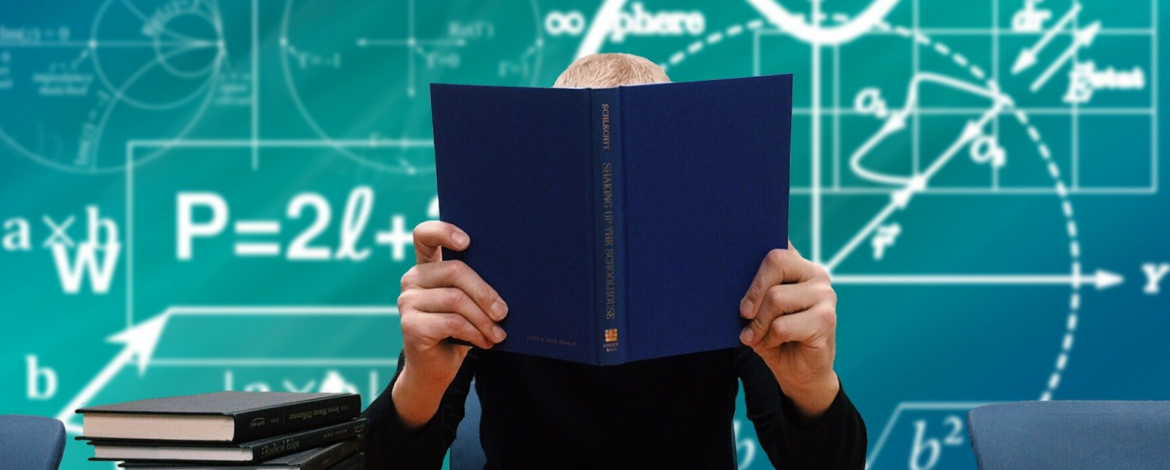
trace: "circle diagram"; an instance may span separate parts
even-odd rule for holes
[[[82,173],[99,173],[120,170],[127,162],[126,142],[131,139],[166,140],[184,137],[207,109],[225,55],[222,24],[216,5],[202,0],[186,2],[107,0],[96,7],[87,23],[23,26],[0,40],[0,53],[11,79],[0,90],[0,107],[20,111],[0,116],[0,140],[19,154],[56,169]],[[6,18],[28,19],[31,24],[42,24],[36,19],[56,17],[49,12],[65,7],[54,2],[38,2],[32,9],[23,4],[1,8],[19,10],[4,13]],[[136,162],[154,157],[160,150],[133,155]]]
[[[876,431],[898,419],[901,410],[992,401],[1050,399],[1058,395],[1064,372],[1075,359],[1076,335],[1084,297],[1122,282],[1118,275],[1084,266],[1074,209],[1060,155],[1044,138],[1047,120],[1033,115],[1004,90],[995,66],[947,36],[936,37],[881,16],[852,38],[818,38],[821,32],[849,30],[874,4],[857,16],[820,13],[814,1],[813,21],[791,31],[760,18],[724,26],[705,37],[655,57],[675,80],[706,76],[704,54],[725,56],[746,50],[744,62],[753,64],[755,74],[797,73],[793,129],[792,239],[803,254],[831,272],[839,297],[839,371],[859,408]],[[871,448],[870,464],[882,446]]]

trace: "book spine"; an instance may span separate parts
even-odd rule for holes
[[[624,253],[622,152],[620,88],[592,89],[593,151],[595,225],[596,283],[597,307],[595,313],[598,317],[597,328],[600,339],[598,363],[602,365],[624,364],[628,347],[626,332]]]
[[[360,395],[353,394],[296,404],[289,406],[255,410],[239,413],[234,416],[235,430],[232,443],[241,443],[338,423],[354,418],[360,413],[361,405]]]
[[[334,426],[308,431],[264,441],[251,446],[253,462],[263,461],[306,450],[358,436],[365,430],[366,419],[358,419],[341,426]]]
[[[318,454],[305,461],[300,463],[299,470],[325,470],[331,468],[335,464],[343,460],[356,453],[360,450],[361,444],[359,439],[351,439],[343,444],[339,444],[328,452]]]

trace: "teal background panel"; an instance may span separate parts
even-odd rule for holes
[[[1170,310],[1160,273],[1170,261],[1159,118],[1162,7],[1153,0],[1004,0],[634,1],[516,0],[499,1],[151,0],[49,1],[0,3],[0,404],[0,412],[60,417],[75,436],[82,422],[71,411],[84,404],[220,390],[355,391],[368,403],[385,389],[402,345],[395,305],[401,276],[413,263],[410,228],[437,215],[428,91],[431,82],[547,87],[579,53],[629,51],[661,64],[674,81],[795,73],[791,233],[799,252],[830,270],[839,299],[837,372],[868,426],[870,469],[974,469],[964,422],[966,411],[985,402],[1060,399],[1168,399],[1170,369],[1161,338],[1170,330]],[[734,423],[740,469],[770,468],[740,399]],[[83,443],[69,441],[62,469],[102,468]],[[1022,54],[1036,61],[1016,68]]]

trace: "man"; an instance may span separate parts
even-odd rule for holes
[[[769,252],[741,301],[740,315],[751,322],[741,333],[742,347],[601,367],[495,351],[491,348],[507,336],[498,323],[508,315],[506,302],[465,263],[443,260],[442,250],[464,251],[472,242],[471,235],[450,224],[434,221],[420,224],[413,230],[417,264],[403,276],[399,302],[404,348],[389,388],[364,413],[371,421],[365,443],[369,468],[439,468],[463,415],[464,402],[473,379],[482,404],[481,443],[491,469],[642,468],[701,469],[734,469],[736,465],[733,420],[738,378],[743,384],[748,416],[754,423],[760,444],[775,467],[789,469],[863,468],[867,434],[861,417],[845,395],[833,367],[835,349],[836,297],[824,270],[801,257],[792,246]],[[669,81],[662,68],[643,58],[625,54],[598,54],[577,59],[558,79],[555,86],[596,88]],[[477,348],[451,344],[448,336],[474,343]]]

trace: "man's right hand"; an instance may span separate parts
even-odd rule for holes
[[[413,232],[416,263],[402,278],[398,303],[406,363],[392,391],[394,403],[403,422],[410,427],[418,427],[428,422],[437,410],[443,393],[456,375],[470,348],[446,341],[450,336],[488,350],[506,337],[504,331],[497,323],[507,315],[507,306],[497,292],[464,263],[458,260],[442,261],[442,248],[461,251],[470,245],[470,237],[454,225],[437,221],[428,221],[418,225]]]

